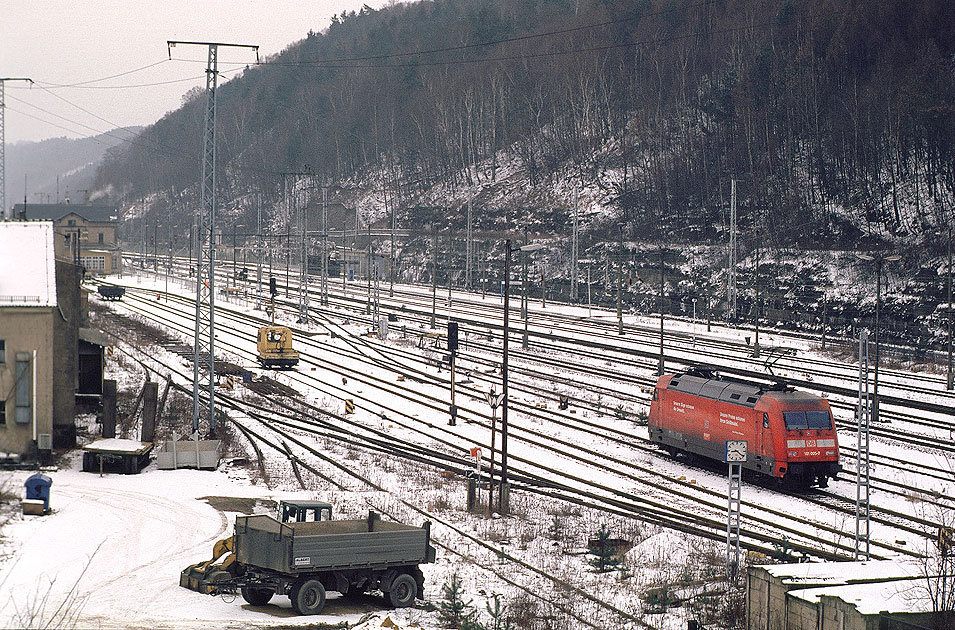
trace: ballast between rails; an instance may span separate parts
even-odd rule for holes
[[[904,490],[908,490],[918,492],[926,492],[918,488],[904,485],[893,482],[886,481],[886,484],[892,485],[898,488],[902,488]],[[419,373],[421,377],[428,381],[437,382],[437,380],[430,376]],[[540,361],[547,361],[546,357],[545,357],[538,354],[533,356],[535,356],[535,360]],[[367,346],[369,341],[362,338],[362,342]],[[387,351],[392,354],[394,353],[394,349]],[[933,444],[929,443],[928,446],[933,446]],[[894,493],[898,494],[898,491],[894,491]],[[833,404],[837,404],[834,400]],[[935,493],[929,493],[934,495]],[[407,369],[407,366],[404,368]],[[639,382],[639,379],[636,380]],[[877,432],[877,430],[873,432]]]

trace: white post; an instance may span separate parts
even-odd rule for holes
[[[35,348],[32,352],[32,414],[33,436],[34,443],[38,440],[37,415],[36,404],[37,406],[37,369],[36,365],[37,351]]]

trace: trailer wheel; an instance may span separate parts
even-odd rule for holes
[[[397,608],[409,607],[413,604],[417,594],[417,584],[415,580],[411,575],[405,573],[400,575],[392,581],[391,587],[388,596],[390,603]]]
[[[274,594],[272,589],[264,587],[241,587],[241,595],[246,602],[253,606],[262,606],[268,603]]]
[[[318,580],[310,579],[302,579],[295,583],[290,594],[290,599],[294,610],[301,615],[311,615],[318,614],[324,606],[326,598],[326,593],[324,587]]]

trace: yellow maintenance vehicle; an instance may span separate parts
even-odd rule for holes
[[[215,542],[213,549],[213,556],[209,560],[191,565],[181,572],[180,586],[205,594],[216,594],[219,590],[219,586],[229,582],[241,573],[240,567],[236,565],[235,544],[235,535]],[[279,503],[278,513],[281,523],[331,520],[332,505],[324,502],[310,501],[283,501]]]
[[[280,520],[262,514],[236,517],[234,537],[216,543],[214,559],[190,566],[181,573],[180,586],[206,594],[229,595],[240,593],[245,601],[254,606],[264,606],[277,594],[288,596],[295,612],[301,615],[318,614],[324,607],[327,590],[349,595],[379,590],[395,608],[412,606],[416,598],[423,598],[424,576],[418,565],[435,561],[435,549],[430,543],[430,522],[417,527],[381,520],[377,513],[371,511],[365,519],[341,520],[322,520],[317,516],[326,511],[331,515],[331,505],[314,502],[281,502],[279,509]],[[313,521],[306,520],[310,511],[317,514]]]
[[[257,360],[264,368],[291,368],[299,362],[299,352],[293,348],[292,331],[287,327],[271,325],[259,327],[257,337]]]

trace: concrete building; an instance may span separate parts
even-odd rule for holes
[[[789,596],[793,602],[800,602],[804,614],[788,627],[797,630],[913,630],[917,628],[953,627],[937,625],[938,615],[934,613],[932,603],[928,596],[926,577],[915,577],[906,579],[791,591]]]
[[[67,246],[67,250],[75,261],[86,269],[87,273],[98,274],[120,273],[122,252],[117,243],[118,215],[118,208],[114,206],[100,205],[74,205],[66,203],[62,204],[15,204],[14,209],[14,216],[22,220],[51,220],[58,238]]]
[[[809,563],[751,566],[747,574],[746,626],[748,630],[902,630],[920,627],[932,628],[937,619],[925,587],[928,583],[919,564],[888,560],[832,563]]]
[[[78,375],[78,332],[82,322],[80,287],[81,268],[56,256],[56,235],[51,221],[8,221],[0,223],[0,364],[0,449],[6,457],[15,456],[31,459],[54,448],[75,445],[75,394]]]

